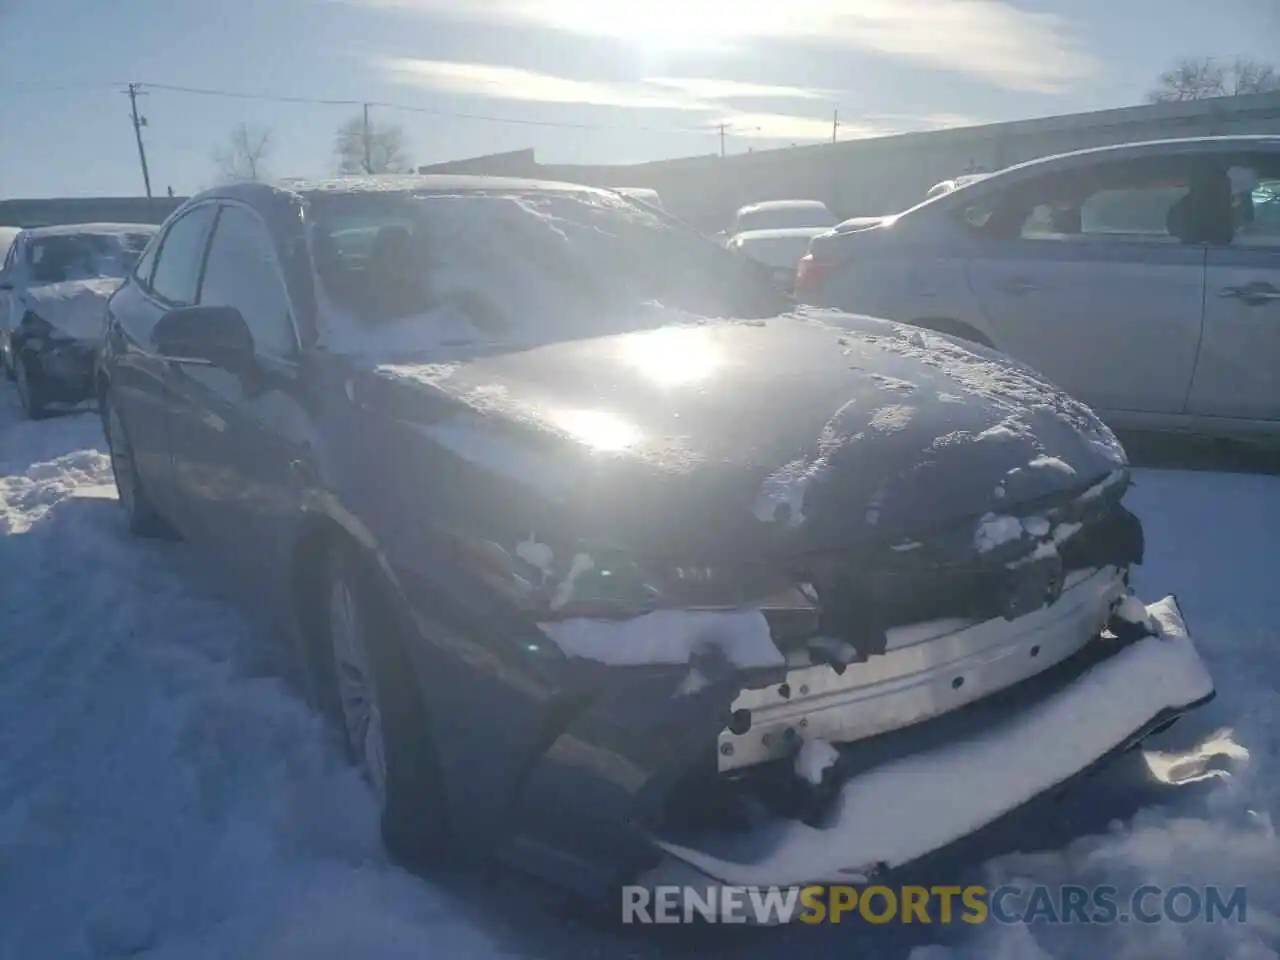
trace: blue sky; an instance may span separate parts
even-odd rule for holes
[[[434,114],[374,108],[375,118],[403,125],[413,160],[422,163],[531,146],[548,162],[627,162],[716,151],[718,123],[728,124],[730,152],[830,137],[832,110],[839,107],[843,138],[1136,104],[1159,71],[1176,55],[1248,56],[1280,62],[1280,0],[737,0],[218,0],[0,0],[0,197],[141,194],[142,186],[123,83],[131,80],[256,94],[405,104]],[[332,173],[334,130],[355,111],[351,107],[218,98],[151,89],[142,102],[153,187],[183,194],[217,182],[212,154],[240,121],[273,130],[270,172],[278,177]],[[457,118],[458,113],[522,120],[524,124]],[[533,125],[529,122],[588,125],[583,129]]]

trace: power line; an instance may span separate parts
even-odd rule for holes
[[[613,130],[621,132],[655,132],[715,134],[720,130],[718,124],[693,126],[603,123],[595,122],[541,120],[462,111],[453,111],[391,101],[365,100],[350,98],[325,98],[230,90],[218,88],[143,81],[93,82],[46,87],[37,82],[27,82],[20,85],[23,89],[0,89],[0,96],[6,93],[50,93],[109,87],[133,86],[139,93],[148,90],[248,101],[369,108],[373,107],[444,118],[543,128],[586,130]],[[726,129],[722,134],[732,136],[733,132]]]
[[[389,101],[320,98],[234,91],[222,89],[147,82],[140,82],[139,86],[154,90],[243,100],[368,108],[376,107],[412,113],[456,119],[539,127],[588,130],[592,129],[649,132],[687,132],[710,133],[706,127],[657,126],[542,120],[445,110]]]

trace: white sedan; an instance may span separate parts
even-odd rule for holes
[[[1184,430],[1215,435],[1280,435],[1280,136],[1187,139],[1099,148],[1023,163],[959,187],[868,228],[839,227],[815,238],[796,275],[796,297],[808,303],[885,317],[984,343],[1024,361],[1095,408],[1111,425],[1128,429]]]

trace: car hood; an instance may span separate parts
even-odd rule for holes
[[[80,340],[96,341],[101,337],[107,301],[123,281],[117,278],[93,278],[26,287],[22,296],[25,308],[45,321],[65,336]]]
[[[536,489],[560,504],[579,532],[672,549],[756,549],[767,541],[812,548],[887,538],[899,540],[954,522],[1088,485],[1125,464],[1122,447],[1090,411],[1027,368],[992,351],[891,322],[830,311],[805,311],[764,321],[707,321],[430,364],[398,362],[368,366],[350,388],[483,474],[502,474],[515,488]]]

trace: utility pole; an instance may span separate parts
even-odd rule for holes
[[[145,92],[139,92],[139,84],[130,81],[127,92],[131,102],[131,109],[132,119],[147,198],[152,198],[152,192],[146,155],[142,135],[142,127],[147,125],[146,117],[140,117],[137,108],[137,99],[139,95],[146,96]]]
[[[724,158],[726,154],[726,145],[725,141],[726,133],[726,124],[722,121],[719,125],[720,153],[721,158]]]
[[[837,143],[839,123],[838,107],[834,109],[833,118],[832,141],[833,144]]]
[[[371,140],[371,136],[369,120],[369,103],[363,103],[363,133],[364,163],[366,174],[372,175]]]

